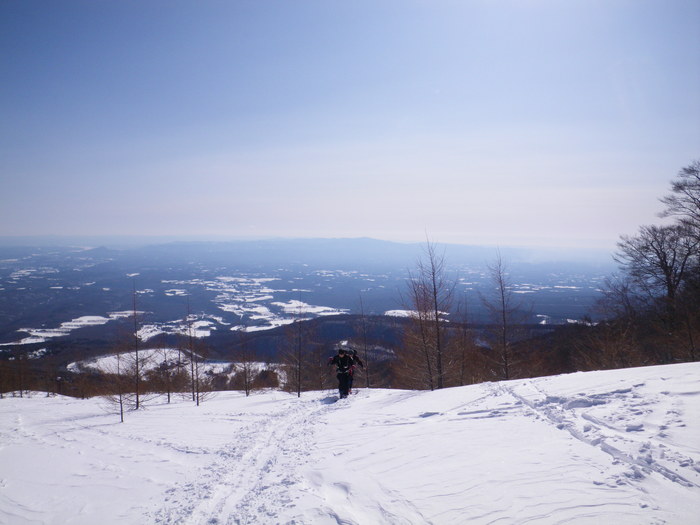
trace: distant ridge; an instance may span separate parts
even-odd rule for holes
[[[205,251],[209,253],[235,253],[246,257],[267,256],[293,257],[301,261],[312,256],[316,261],[320,255],[336,263],[346,260],[353,263],[370,262],[375,264],[384,260],[395,266],[400,259],[406,267],[411,267],[422,254],[425,243],[388,241],[368,237],[346,238],[280,238],[238,239],[209,237],[143,236],[70,236],[49,235],[45,236],[0,236],[0,247],[43,247],[91,249],[104,248],[112,250],[141,250],[152,251],[156,249],[171,253]],[[571,262],[596,263],[613,267],[611,254],[602,250],[568,248],[472,245],[441,243],[437,242],[438,251],[444,252],[449,262],[464,261],[482,263],[493,260],[498,252],[512,263]]]

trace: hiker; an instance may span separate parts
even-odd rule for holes
[[[352,386],[352,378],[355,366],[356,363],[363,368],[363,364],[359,358],[354,354],[349,353],[345,348],[340,347],[337,354],[331,358],[330,357],[327,366],[336,365],[337,375],[339,383],[339,392],[340,398],[346,398],[348,395]]]

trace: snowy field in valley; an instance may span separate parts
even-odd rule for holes
[[[85,401],[34,394],[29,398],[0,399],[0,524],[219,524],[422,524],[491,523],[676,524],[700,524],[700,363],[694,363],[491,383],[431,392],[364,390],[336,403],[333,391],[304,393],[301,398],[280,392],[255,393],[249,397],[233,392],[219,393],[196,408],[191,402],[154,403],[137,413],[127,413],[124,425],[98,398]]]

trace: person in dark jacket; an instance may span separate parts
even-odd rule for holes
[[[340,398],[346,398],[348,395],[352,387],[352,379],[354,370],[356,363],[363,368],[363,364],[357,356],[348,352],[345,348],[340,347],[337,354],[328,360],[328,366],[335,365],[339,384],[339,394]]]

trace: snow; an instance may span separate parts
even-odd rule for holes
[[[412,317],[416,315],[416,312],[413,310],[408,310],[397,309],[393,310],[389,310],[384,312],[385,317],[386,316],[395,317]]]
[[[205,338],[211,335],[212,330],[216,330],[217,325],[227,325],[221,317],[204,314],[194,315],[193,313],[189,318],[155,324],[145,324],[140,327],[137,333],[139,340],[146,342],[161,334],[176,334],[184,336],[191,336],[197,338]]]
[[[274,390],[246,396],[235,392],[220,393],[197,407],[189,401],[155,404],[128,414],[123,425],[99,398],[86,401],[35,394],[30,398],[0,399],[0,523],[25,524],[275,524],[373,524],[534,523],[697,524],[700,498],[700,363],[594,372],[477,385],[430,392],[364,389],[340,402],[332,391],[303,393],[301,398]]]
[[[90,369],[105,373],[116,373],[118,360],[121,360],[123,368],[124,363],[134,363],[136,359],[135,352],[125,352],[119,355],[111,354],[91,359],[71,363],[66,367],[69,371],[77,373],[82,369]],[[158,367],[165,361],[171,363],[175,363],[181,361],[189,363],[189,354],[185,351],[174,348],[152,349],[143,349],[139,351],[140,366],[142,371],[149,371]]]
[[[0,343],[0,346],[7,346],[40,343],[46,342],[49,338],[61,337],[65,336],[78,329],[89,326],[97,326],[102,325],[114,320],[126,317],[132,316],[134,312],[124,311],[120,312],[114,312],[108,313],[109,317],[97,316],[83,316],[63,323],[57,328],[42,329],[24,328],[19,329],[18,332],[25,332],[31,335],[16,342],[7,343]]]
[[[328,315],[335,315],[349,312],[349,309],[339,309],[330,307],[310,305],[304,302],[297,300],[292,300],[285,302],[274,302],[270,304],[280,307],[285,314],[289,314],[304,315],[313,314],[321,316]]]
[[[212,280],[195,279],[189,280],[162,280],[164,284],[190,287],[197,286],[217,293],[214,303],[221,310],[255,322],[255,325],[243,323],[232,329],[252,332],[271,329],[293,323],[301,315],[309,317],[342,314],[348,313],[349,309],[314,305],[294,300],[285,302],[274,301],[276,294],[290,292],[286,290],[269,288],[269,283],[281,280],[275,277],[237,277],[219,276]],[[102,325],[119,318],[131,316],[133,312],[113,312],[106,317],[98,315],[87,315],[63,323],[57,328],[23,328],[17,331],[29,335],[9,343],[2,343],[0,346],[23,345],[47,342],[51,338],[64,337],[83,327]],[[193,336],[199,338],[210,337],[212,330],[217,330],[217,325],[230,326],[222,317],[205,314],[200,314],[201,319],[190,326],[185,320],[145,324],[140,327],[138,334],[141,341],[147,341],[161,334],[178,334],[189,335],[190,329],[194,329]],[[162,291],[165,296],[172,297],[189,295],[187,288],[173,287]],[[14,278],[25,277],[37,272],[54,272],[53,269],[28,269],[15,272]],[[152,295],[157,293],[154,289],[146,288],[135,292],[141,295]],[[126,277],[136,277],[139,273],[132,273]],[[293,292],[310,292],[294,288]],[[111,291],[106,286],[103,291]],[[146,312],[137,312],[140,316]]]
[[[124,352],[119,355],[113,354],[71,363],[67,365],[68,371],[77,373],[83,370],[92,370],[104,373],[115,373],[118,369],[118,360],[121,360],[121,368],[134,363],[136,359],[135,352]],[[188,351],[174,348],[147,348],[139,351],[140,369],[145,372],[157,369],[164,361],[173,364],[180,362],[189,366],[190,360],[190,355]],[[285,373],[279,364],[250,361],[246,363],[222,361],[203,361],[197,365],[202,374],[222,374],[227,373],[232,376],[246,365],[252,373],[256,374],[264,370],[274,371],[280,376]],[[198,358],[203,358],[195,353]]]

